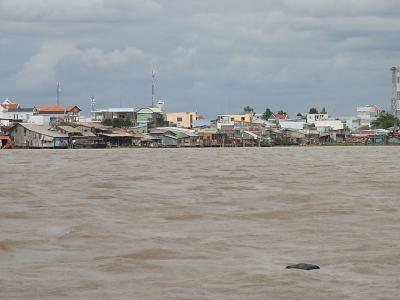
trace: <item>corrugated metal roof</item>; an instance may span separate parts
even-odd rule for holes
[[[75,124],[82,126],[89,128],[93,128],[103,130],[108,130],[114,128],[111,126],[106,126],[102,124],[99,122],[80,122]]]
[[[193,132],[188,130],[178,129],[170,129],[166,132],[166,136],[173,137],[177,139],[180,139],[190,137],[198,137],[198,135],[197,134]],[[172,134],[167,134],[170,133]]]
[[[34,132],[47,136],[51,137],[68,138],[68,135],[60,133],[54,130],[48,130],[52,128],[48,125],[41,125],[26,123],[19,123],[17,126],[19,125],[25,128],[30,131]]]
[[[177,134],[183,134],[189,137],[196,137],[198,136],[195,132],[194,130],[185,129],[181,128],[173,128],[171,129],[170,127],[169,131],[170,131]]]
[[[150,134],[162,134],[168,131],[170,129],[166,128],[162,127],[164,128],[154,128],[150,129]]]
[[[219,132],[217,128],[203,128],[205,129],[201,129],[197,130],[197,133],[200,134],[217,134]]]
[[[143,111],[145,110],[149,110],[151,114],[152,113],[162,113],[162,110],[160,108],[156,107],[145,107],[140,109],[136,112],[139,113],[148,113]]]
[[[254,139],[258,139],[258,135],[252,132],[248,131],[245,131],[243,132],[253,137]]]
[[[119,133],[108,133],[100,134],[98,135],[109,137],[127,137],[136,138],[136,136],[128,133],[121,132]]]
[[[59,129],[60,127],[60,129],[69,133],[80,133],[82,132],[77,129],[71,126],[58,126]]]

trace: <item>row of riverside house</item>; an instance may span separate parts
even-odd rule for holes
[[[381,110],[376,104],[357,108],[357,117],[334,118],[325,113],[300,115],[292,119],[285,113],[274,113],[266,120],[263,115],[255,113],[225,114],[218,115],[215,120],[210,120],[195,112],[166,112],[163,102],[136,110],[132,108],[111,108],[94,110],[90,119],[86,119],[80,116],[81,109],[74,105],[65,106],[59,105],[38,105],[31,108],[23,108],[15,101],[7,99],[0,103],[0,120],[2,128],[0,136],[0,148],[94,148],[117,147],[229,147],[291,145],[315,145],[332,143],[341,144],[400,143],[400,136],[391,129],[371,130],[371,124],[379,115]]]

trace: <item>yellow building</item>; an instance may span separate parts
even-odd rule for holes
[[[172,123],[176,124],[177,127],[184,128],[192,128],[193,122],[194,120],[198,120],[198,116],[199,117],[197,112],[176,112],[174,113],[166,113],[165,116],[165,120]]]
[[[253,121],[254,115],[252,114],[229,114],[225,115],[218,115],[217,120],[218,122],[222,123],[241,122],[250,123]]]

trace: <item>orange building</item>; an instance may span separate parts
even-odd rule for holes
[[[177,127],[184,128],[192,128],[193,122],[194,120],[198,120],[199,116],[197,112],[176,112],[174,113],[166,113],[165,118],[166,121],[176,124]]]

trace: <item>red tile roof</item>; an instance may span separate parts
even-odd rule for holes
[[[81,111],[81,109],[77,106],[67,106],[66,108],[66,112],[67,110],[68,112],[73,110],[77,110]]]
[[[274,114],[273,113],[272,118],[281,120],[288,119],[288,115],[286,114],[282,114],[276,113],[278,114]]]
[[[39,112],[68,112],[73,110],[76,109],[80,111],[79,107],[75,106],[63,106],[56,104],[52,104],[54,105],[40,105],[34,106],[34,109],[38,111]]]

